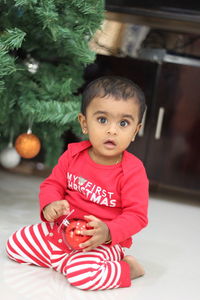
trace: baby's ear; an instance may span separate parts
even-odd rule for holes
[[[139,131],[142,125],[142,123],[139,123],[136,127],[133,138],[132,139],[132,143],[135,139],[135,138]]]
[[[78,116],[78,120],[82,129],[83,134],[87,134],[88,132],[87,128],[87,124],[86,117],[81,113],[79,113]]]

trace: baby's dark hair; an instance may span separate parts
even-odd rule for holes
[[[145,96],[143,92],[140,87],[129,79],[118,76],[103,76],[94,80],[87,85],[82,95],[81,113],[86,116],[86,111],[88,106],[92,100],[96,97],[101,97],[103,98],[107,96],[112,96],[118,100],[122,100],[120,99],[126,100],[133,97],[137,99],[139,106],[139,121],[141,123],[144,112],[146,108],[145,100]]]

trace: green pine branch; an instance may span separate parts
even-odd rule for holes
[[[35,123],[39,123],[46,122],[55,124],[59,126],[65,125],[73,121],[77,118],[77,113],[80,109],[80,105],[79,101],[74,101],[60,102],[53,100],[49,102],[47,101],[36,100],[34,99],[35,95],[31,93],[30,93],[26,95],[26,101],[24,101],[24,97],[20,97],[19,103],[20,107],[24,114],[30,117],[30,115],[33,119]]]
[[[12,74],[14,71],[15,73],[17,69],[15,65],[15,59],[8,54],[8,51],[6,51],[4,46],[1,43],[0,46],[0,78],[4,78],[2,77]]]
[[[7,50],[12,50],[20,48],[24,39],[26,35],[26,33],[18,28],[12,28],[14,29],[9,29],[5,30],[3,34],[1,35],[0,42],[1,42],[4,49]]]
[[[62,136],[69,128],[80,137],[80,129],[77,122],[77,115],[80,109],[80,96],[78,92],[84,82],[83,76],[85,67],[94,61],[95,53],[89,49],[88,42],[99,28],[104,17],[104,0],[98,0],[18,0],[5,0],[0,2],[0,9],[1,13],[0,24],[0,103],[1,107],[0,114],[0,152],[10,139],[10,132],[14,131],[15,138],[20,134],[27,131],[31,120],[33,120],[32,132],[40,138],[45,156],[45,164],[53,166],[63,150],[63,143]],[[31,67],[35,67],[35,72],[31,72]]]
[[[36,0],[15,0],[14,3],[15,1],[15,6],[18,7],[28,6],[28,7],[32,8],[33,6],[34,5],[38,3],[40,1]]]

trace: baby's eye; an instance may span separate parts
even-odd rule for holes
[[[98,120],[99,123],[103,124],[107,123],[107,119],[104,117],[99,117]]]
[[[129,122],[125,120],[121,120],[123,121],[120,121],[120,125],[121,127],[125,127],[129,125]]]

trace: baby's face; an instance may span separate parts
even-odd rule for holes
[[[92,146],[91,150],[92,152],[91,156],[95,162],[103,164],[115,164],[117,160],[121,158],[121,153],[128,147],[131,142],[135,137],[140,128],[141,124],[139,124],[139,107],[137,99],[132,98],[125,100],[117,100],[112,97],[107,97],[103,98],[95,97],[91,102],[87,108],[86,115],[87,116],[79,115],[79,120],[82,126],[87,132]]]

